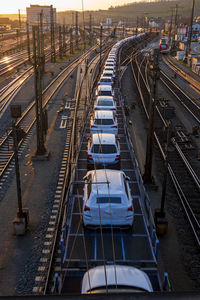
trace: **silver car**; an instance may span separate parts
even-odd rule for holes
[[[107,110],[98,110],[96,111],[95,111],[90,121],[90,130],[91,134],[96,133],[111,133],[117,135],[118,133],[118,125],[116,117],[113,111]]]
[[[98,96],[96,99],[96,100],[94,104],[94,110],[110,110],[114,112],[115,114],[116,112],[116,104],[112,96]]]
[[[88,270],[84,275],[82,282],[81,294],[105,294],[110,293],[108,294],[119,293],[136,293],[138,299],[139,299],[138,292],[153,292],[153,288],[150,280],[148,275],[143,271],[132,266],[124,265],[104,265],[98,266]],[[132,298],[131,296],[125,297],[126,298]],[[144,296],[145,299],[149,297]]]
[[[112,170],[108,169],[101,169],[89,171],[83,179],[85,180],[84,188],[83,205],[83,225],[87,227],[95,228],[104,227],[108,227],[112,226],[121,228],[123,229],[132,227],[134,218],[134,214],[133,201],[128,181],[129,181],[129,177],[127,177],[123,171]]]
[[[97,168],[109,167],[113,168],[120,169],[120,145],[118,140],[114,134],[111,134],[104,133],[100,134],[92,134],[88,139],[88,162],[87,166],[89,170]]]
[[[108,85],[99,85],[96,91],[96,96],[114,96],[114,92],[113,91],[112,86]]]
[[[108,85],[112,86],[113,84],[113,79],[109,76],[102,76],[99,81],[99,85]]]

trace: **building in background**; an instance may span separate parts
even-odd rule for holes
[[[29,25],[29,26],[38,25],[39,23],[40,17],[40,13],[43,12],[43,23],[44,29],[50,29],[51,17],[51,6],[29,5],[31,6],[27,8],[26,7],[27,21]],[[56,8],[53,8],[53,22],[56,23]]]

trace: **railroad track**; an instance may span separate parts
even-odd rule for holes
[[[180,140],[173,138],[172,143],[174,147],[174,151],[168,152],[168,171],[178,196],[181,202],[186,216],[198,246],[200,246],[200,218],[199,207],[198,201],[200,193],[200,181],[198,176],[192,167],[189,161],[189,152],[188,147],[185,147],[185,143],[180,144]],[[154,132],[154,136],[157,143],[163,159],[167,159],[166,158],[164,147],[161,141],[162,141],[163,131],[158,129]],[[146,86],[146,95],[149,91],[148,86],[144,81],[142,86],[143,92]],[[145,103],[142,91],[141,90],[139,92],[143,100],[142,102],[143,106]],[[146,107],[144,107],[147,119],[149,118]],[[156,115],[160,117],[163,115],[161,113]],[[199,120],[196,116],[196,121],[200,122]],[[163,117],[159,120],[163,122]],[[182,91],[178,88],[179,93]],[[139,85],[138,87],[140,89],[142,88]],[[163,125],[166,126],[166,121]],[[141,78],[145,80],[144,76]],[[135,79],[137,80],[136,74]],[[189,113],[191,111],[188,109]],[[175,93],[172,94],[176,95]]]
[[[170,78],[167,74],[162,71],[160,71],[161,76],[160,79],[161,81],[167,88],[175,97],[180,103],[194,119],[199,125],[200,123],[200,118],[199,120],[200,112],[200,102],[199,100],[195,98],[191,98],[191,97],[187,95],[188,94],[176,84],[175,81]]]
[[[109,262],[134,265],[136,264],[142,268],[149,266],[150,270],[152,266],[156,267],[156,263],[154,255],[155,245],[151,249],[151,241],[149,245],[146,239],[144,242],[145,244],[144,248],[149,249],[151,254],[149,260],[147,257],[142,259],[140,255],[133,254],[133,256],[128,252],[128,248],[134,252],[134,250],[141,237],[139,232],[137,232],[137,225],[135,225],[134,230],[127,233],[122,230],[115,232],[111,230],[101,232],[101,230],[94,230],[90,231],[82,227],[82,214],[81,209],[82,205],[83,181],[82,179],[87,171],[87,155],[86,151],[87,137],[90,131],[89,126],[89,120],[87,120],[86,127],[81,146],[75,170],[75,176],[72,182],[72,186],[68,196],[67,209],[63,224],[63,228],[67,228],[68,232],[63,235],[63,252],[61,249],[62,279],[63,287],[62,292],[73,292],[73,287],[68,282],[69,278],[73,277],[73,269],[77,269],[79,273],[84,273],[88,268]],[[121,168],[130,178],[129,182],[134,200],[140,205],[137,201],[137,194],[138,192],[135,185],[140,175],[136,172],[135,174],[135,160],[132,154],[132,150],[129,143],[128,138],[127,128],[124,121],[123,100],[120,95],[120,86],[116,85],[114,90],[116,96],[118,125],[120,141],[121,155]],[[134,233],[139,239],[133,244]],[[80,245],[83,246],[83,250],[80,254]],[[103,242],[104,246],[103,247],[101,241],[103,236]],[[67,234],[67,238],[64,238],[65,234]],[[152,233],[152,227],[149,231]],[[149,234],[148,233],[144,233],[145,236]],[[150,205],[146,203],[145,205]]]
[[[67,78],[77,67],[79,63],[92,53],[96,48],[96,46],[94,46],[79,58],[78,58],[70,65],[60,72],[56,78],[44,89],[43,94],[43,109],[44,109],[55,93],[62,85]],[[14,154],[13,149],[13,145],[12,130],[8,130],[0,139],[0,158],[1,156],[0,165],[0,181],[13,158]],[[36,120],[35,115],[35,101],[33,101],[26,109],[22,114],[22,117],[16,122],[16,126],[21,128],[25,134],[26,137],[30,131],[35,123]],[[21,139],[18,146],[19,147],[23,144],[24,139]]]
[[[79,150],[80,138],[83,128],[83,124],[90,108],[89,103],[91,100],[91,94],[87,92],[89,91],[98,77],[98,72],[96,72],[96,67],[97,63],[96,60],[100,60],[97,53],[90,63],[86,66],[80,66],[81,74],[78,80],[74,99],[77,99],[71,103],[69,120],[70,118],[70,123],[68,123],[66,135],[66,142],[62,164],[62,168],[66,171],[59,176],[64,177],[62,191],[62,195],[55,195],[55,205],[57,208],[52,217],[55,219],[55,227],[53,224],[54,234],[50,238],[48,233],[46,236],[46,241],[48,241],[48,249],[50,248],[49,252],[45,256],[42,266],[38,268],[38,275],[36,278],[36,285],[33,289],[33,293],[40,293],[45,294],[50,293],[53,285],[53,275],[60,270],[60,244],[62,240],[60,242],[60,237],[62,233],[59,228],[62,224],[62,219],[64,211],[63,206],[65,203],[66,192],[69,185],[69,181],[75,169],[74,166],[75,166],[76,154]],[[81,100],[81,94],[83,89],[86,90],[86,95],[84,95],[84,99]],[[89,76],[87,81],[85,84],[84,82],[86,74]],[[45,242],[43,247],[46,249]],[[58,182],[60,190],[60,183]]]
[[[162,56],[162,59],[169,68],[176,72],[179,75],[185,80],[190,83],[193,88],[198,92],[200,92],[200,83],[188,74],[185,72],[180,68],[177,65],[169,56]]]
[[[82,180],[83,175],[86,171],[87,159],[85,159],[85,149],[87,142],[87,138],[89,122],[88,114],[92,104],[93,94],[90,93],[88,111],[85,111],[85,118],[81,118],[83,122],[75,122],[77,119],[76,114],[83,113],[83,105],[85,105],[85,98],[81,102],[76,101],[76,106],[74,112],[74,120],[71,132],[71,140],[69,153],[67,161],[66,170],[67,178],[71,178],[70,182],[68,182],[68,187],[67,194],[62,196],[60,203],[68,203],[67,204],[64,210],[65,215],[62,224],[62,228],[59,227],[59,222],[56,228],[56,234],[54,239],[52,248],[50,251],[52,254],[50,260],[43,258],[43,264],[39,267],[40,273],[39,277],[43,280],[46,275],[44,275],[45,269],[48,269],[48,275],[45,283],[41,280],[34,289],[34,292],[45,294],[55,292],[59,292],[58,280],[64,280],[65,276],[61,278],[59,274],[63,271],[69,270],[67,266],[75,261],[71,258],[67,258],[64,263],[63,258],[66,257],[65,248],[66,236],[68,228],[72,228],[71,226],[67,226],[66,222],[70,221],[72,216],[74,216],[73,209],[75,208],[72,203],[75,198],[70,194],[73,193],[80,194],[82,191],[78,182]],[[119,93],[119,87],[116,86],[118,110],[120,140],[122,150],[124,157],[122,161],[123,168],[131,177],[134,183],[130,182],[131,186],[135,191],[135,179],[139,180],[138,176],[130,166],[130,161],[134,163],[134,160],[131,153],[131,149],[127,149],[128,145],[127,139],[124,133],[128,131],[123,121],[124,117],[124,113],[122,109],[123,105]],[[152,237],[152,241],[153,245],[151,246],[151,241],[147,237],[146,244],[147,242],[146,248],[150,247],[151,259],[148,261],[151,266],[156,266],[155,256],[157,255],[157,244],[155,234],[155,230],[150,223],[150,218],[152,221],[152,215],[148,213],[150,234]],[[150,203],[146,195],[143,200],[145,207],[149,209]],[[83,230],[82,226],[76,222],[75,226],[79,226],[81,235],[89,234]],[[122,241],[122,247],[123,245],[123,239],[126,239],[126,233],[120,232],[119,237]],[[123,247],[121,251],[125,251],[123,255],[123,261],[129,262],[128,258],[125,257],[126,251]],[[94,86],[97,84],[97,76],[92,87],[88,83],[88,88],[94,90]],[[78,261],[84,266],[88,263],[83,258]],[[105,234],[105,239],[110,240],[110,235]],[[80,129],[81,131],[80,135],[77,135],[77,130]],[[60,213],[62,210],[62,204],[59,207]],[[83,253],[80,253],[80,246],[78,250],[82,257]],[[155,272],[153,276],[156,276],[156,269],[152,272]],[[114,237],[118,240],[118,234]],[[77,91],[77,96],[81,94]],[[80,213],[80,211],[74,214],[76,215]],[[95,236],[99,235],[96,231]],[[59,221],[61,217],[59,213]],[[68,220],[69,214],[71,216]],[[107,248],[110,248],[109,244]],[[144,261],[142,265],[144,266]]]

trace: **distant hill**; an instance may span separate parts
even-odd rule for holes
[[[192,1],[186,0],[156,0],[153,2],[145,2],[147,1],[139,2],[135,2],[125,5],[121,6],[111,7],[107,10],[89,11],[84,11],[85,22],[88,23],[89,21],[89,14],[93,14],[92,15],[93,20],[98,23],[101,22],[105,24],[106,18],[112,18],[112,21],[115,22],[121,21],[130,22],[136,21],[138,16],[141,23],[142,22],[142,18],[146,16],[151,17],[157,18],[161,18],[165,20],[169,19],[171,15],[171,8],[178,5],[178,11],[179,19],[185,21],[189,20]],[[72,11],[67,11],[63,12],[57,12],[57,20],[62,23],[65,21],[66,24],[72,24]],[[194,15],[196,16],[200,15],[200,1],[196,1],[195,6],[195,11]],[[82,15],[79,11],[79,19],[82,23]]]
[[[113,22],[117,22],[122,21],[127,22],[136,22],[137,16],[142,26],[144,17],[148,16],[149,18],[151,17],[161,19],[164,21],[170,19],[172,7],[178,6],[179,22],[184,21],[188,21],[190,17],[191,6],[192,4],[192,0],[155,0],[152,2],[148,2],[149,0],[143,1],[137,2],[133,1],[132,3],[126,5],[111,7],[107,10],[89,11],[85,11],[84,14],[85,23],[89,25],[89,16],[91,13],[92,18],[95,23],[105,23],[107,18],[111,18]],[[72,19],[76,20],[75,19],[75,11],[63,11],[61,12],[57,12],[57,20],[59,23],[72,24]],[[0,14],[0,18],[3,17],[7,17],[11,20],[18,20],[18,14]],[[195,9],[194,16],[200,16],[200,1],[195,0]],[[78,12],[80,25],[83,21],[83,17],[81,12]],[[25,21],[25,15],[21,15],[22,21]]]

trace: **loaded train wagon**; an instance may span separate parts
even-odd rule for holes
[[[100,227],[92,229],[83,227],[83,209],[84,186],[85,183],[84,178],[87,172],[87,154],[88,136],[90,133],[90,119],[85,125],[85,131],[72,184],[66,200],[65,215],[63,222],[63,242],[61,251],[62,281],[62,288],[61,293],[66,294],[81,293],[83,277],[86,272],[96,267],[115,265],[120,270],[120,265],[134,267],[146,273],[152,285],[153,291],[162,291],[162,286],[158,269],[157,257],[158,253],[158,241],[156,237],[153,219],[151,212],[150,203],[147,193],[146,193],[130,141],[127,128],[126,126],[123,101],[119,92],[119,88],[116,83],[115,90],[115,99],[117,106],[118,134],[121,154],[121,169],[129,179],[129,184],[134,211],[134,221],[132,227],[128,229],[111,227],[105,228]]]

